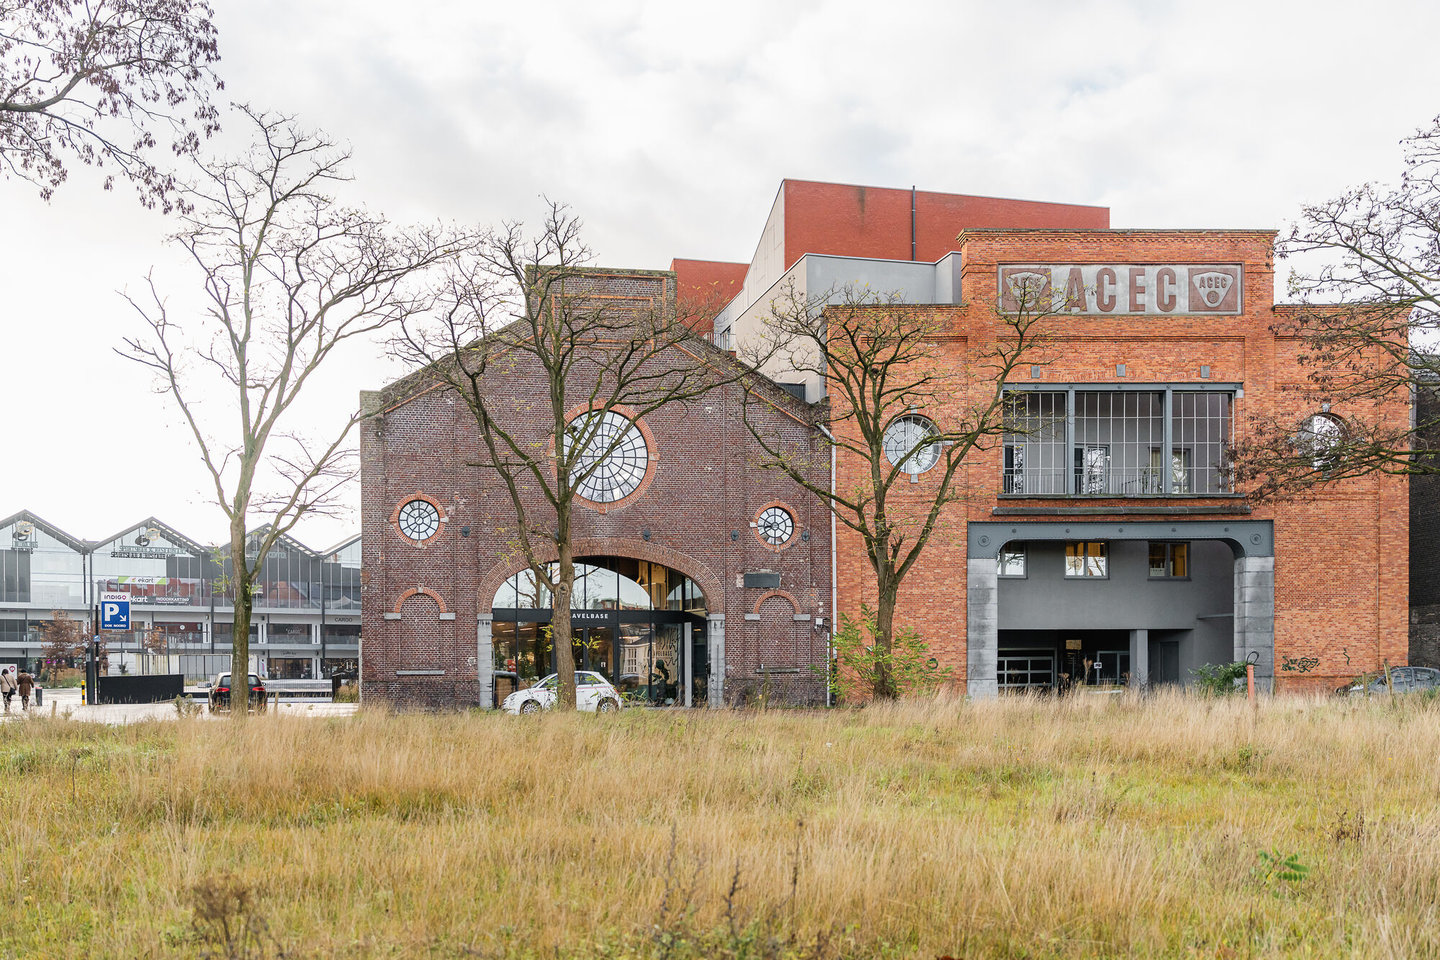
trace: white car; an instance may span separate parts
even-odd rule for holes
[[[620,710],[623,703],[617,690],[599,674],[588,671],[576,671],[577,706],[579,710],[601,713],[610,713]],[[550,708],[555,702],[558,683],[558,674],[551,674],[529,688],[512,693],[501,703],[501,709],[512,714],[527,714]]]

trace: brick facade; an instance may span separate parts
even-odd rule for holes
[[[963,305],[934,307],[948,333],[942,364],[950,364],[954,389],[943,403],[922,412],[938,423],[952,422],[990,386],[965,379],[966,363],[1004,331],[993,313],[1000,263],[1241,263],[1244,269],[1243,302],[1238,317],[1066,317],[1045,321],[1051,339],[1036,360],[1038,378],[1030,380],[1028,363],[1020,374],[1030,384],[1239,384],[1244,394],[1234,401],[1234,430],[1242,431],[1248,414],[1284,413],[1298,419],[1319,409],[1296,358],[1297,345],[1274,336],[1272,233],[1252,231],[1150,231],[980,230],[961,233]],[[1145,516],[1147,520],[1192,520],[1196,511],[1275,523],[1274,658],[1277,689],[1325,688],[1388,660],[1392,665],[1407,662],[1407,486],[1404,477],[1374,476],[1325,486],[1301,501],[1250,508],[1240,497],[1188,497],[1145,502],[1148,510],[1170,506],[1173,512]],[[1002,452],[998,443],[971,456],[962,480],[972,499],[950,508],[922,560],[903,583],[896,623],[914,626],[959,678],[967,679],[966,523],[993,520],[1011,500],[1001,500]],[[1031,520],[1125,521],[1135,501],[1098,499],[1026,498]],[[843,534],[837,538],[839,610],[854,613],[862,601],[873,602],[873,577],[856,536]],[[841,459],[837,484],[853,481],[860,464]],[[1406,404],[1397,401],[1385,412],[1399,422],[1407,416]],[[923,473],[913,490],[923,502],[928,478]]]
[[[760,453],[741,417],[748,390],[750,418],[762,430],[813,457],[822,483],[829,469],[807,406],[765,381],[723,384],[687,404],[674,404],[643,417],[651,468],[640,491],[602,510],[582,508],[575,524],[576,555],[621,556],[662,563],[687,575],[704,589],[709,615],[723,614],[725,696],[738,701],[767,688],[797,702],[819,702],[824,696],[823,669],[830,608],[830,521],[823,507],[777,472],[759,469]],[[363,401],[377,414],[363,425],[361,437],[365,589],[362,697],[398,704],[437,707],[476,705],[481,693],[476,629],[502,582],[525,566],[514,539],[514,507],[495,475],[483,469],[483,444],[464,401],[427,381],[421,373]],[[509,425],[543,448],[549,411],[537,408],[533,398],[547,395],[542,375],[519,354],[517,360],[490,384]],[[604,271],[596,289],[640,304],[675,295],[675,278],[671,273]],[[440,507],[442,531],[422,545],[403,537],[393,520],[401,504],[419,495]],[[766,504],[785,503],[794,515],[796,531],[783,549],[776,551],[752,535],[752,525]],[[743,587],[745,572],[777,572],[784,599],[767,598],[769,589]],[[733,359],[703,342],[692,347],[717,371],[731,372]],[[721,664],[712,663],[712,684],[719,682]],[[746,618],[759,607],[761,619]]]
[[[1002,444],[996,441],[973,453],[960,473],[966,500],[947,507],[924,555],[902,584],[895,624],[916,629],[961,688],[982,693],[995,686],[996,626],[976,632],[997,592],[975,593],[977,570],[994,585],[993,544],[972,551],[968,525],[999,520],[1057,541],[1068,523],[1169,525],[1176,541],[1211,520],[1208,537],[1233,549],[1233,588],[1216,579],[1225,607],[1194,632],[1225,646],[1225,617],[1234,622],[1234,656],[1261,650],[1267,680],[1280,690],[1325,689],[1381,664],[1440,657],[1440,573],[1432,551],[1411,561],[1409,531],[1433,541],[1435,512],[1411,508],[1438,491],[1418,480],[1413,501],[1404,477],[1373,476],[1326,485],[1292,501],[1252,506],[1241,494],[1086,497],[1004,490]],[[763,463],[742,419],[745,402],[762,429],[808,458],[818,483],[829,478],[829,452],[810,420],[820,412],[758,377],[646,415],[641,422],[651,460],[641,488],[620,502],[582,511],[576,529],[576,556],[617,556],[662,563],[698,582],[725,653],[710,674],[731,704],[759,697],[817,703],[832,612],[832,561],[838,610],[853,614],[874,598],[873,576],[858,536],[840,525],[831,554],[832,520],[823,505]],[[1047,220],[1075,217],[1075,229],[967,229],[952,243],[930,236],[944,217],[1026,219],[1005,203],[918,194],[921,255],[957,250],[956,291],[949,303],[910,305],[937,320],[942,400],[919,412],[942,424],[956,422],[991,386],[975,379],[976,361],[1007,329],[993,311],[1003,264],[1239,264],[1243,272],[1233,314],[1061,316],[1044,321],[1047,343],[1016,372],[1017,381],[1034,389],[1192,388],[1232,392],[1230,428],[1239,439],[1250,417],[1305,418],[1321,407],[1299,360],[1300,344],[1271,331],[1286,307],[1274,305],[1273,232],[1108,230],[1105,210],[1034,204],[1020,212]],[[483,448],[465,403],[425,380],[422,372],[364,400],[376,416],[362,427],[365,599],[362,695],[399,704],[474,705],[482,688],[477,638],[500,584],[520,569],[509,497],[481,462]],[[898,256],[893,242],[909,243],[909,193],[786,182],[786,248],[804,223],[831,225],[803,242],[851,255]],[[534,407],[545,381],[521,359],[492,382],[512,424],[543,446],[548,415]],[[596,271],[596,294],[641,307],[676,296],[674,273]],[[402,503],[426,499],[440,512],[440,531],[421,546],[402,536],[396,521]],[[756,534],[755,521],[772,504],[793,513],[796,533],[779,551]],[[921,509],[934,477],[924,473],[894,494],[894,510]],[[716,370],[731,369],[729,356],[702,343],[695,348]],[[862,465],[840,457],[836,486],[854,482]],[[1263,555],[1226,531],[1226,522],[1242,524]],[[1380,411],[1399,424],[1410,414],[1399,398]],[[779,575],[765,586],[744,586],[747,571]],[[1418,583],[1411,632],[1407,612],[1411,577]],[[839,190],[841,214],[806,208],[835,200]],[[992,660],[976,657],[977,646],[989,643]],[[1147,623],[1125,624],[1143,638]]]

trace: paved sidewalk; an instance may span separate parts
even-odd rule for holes
[[[42,706],[31,705],[29,714],[60,717],[68,715],[71,719],[120,725],[143,721],[178,719],[178,714],[172,702],[149,704],[118,704],[90,706],[82,704],[78,687],[44,690]],[[353,715],[359,707],[356,703],[304,702],[284,702],[270,705],[270,709],[287,716],[330,717]],[[22,710],[18,696],[13,702],[11,714],[2,716],[4,721],[17,721],[25,719],[26,715]],[[225,719],[225,715],[212,715],[203,710],[197,718],[205,721]],[[203,707],[205,702],[203,698],[196,698],[196,702]]]

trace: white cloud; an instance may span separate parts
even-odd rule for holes
[[[417,0],[403,7],[369,0],[218,0],[228,96],[291,112],[354,146],[356,182],[347,194],[402,220],[452,219],[482,224],[537,215],[539,194],[569,201],[587,221],[589,241],[603,264],[664,267],[673,256],[748,260],[781,177],[792,177],[1108,205],[1116,226],[1281,227],[1301,206],[1359,180],[1392,178],[1400,170],[1397,140],[1439,113],[1429,62],[1405,39],[1437,35],[1440,9],[1411,3],[1069,2],[836,2],[684,4],[666,0],[477,4],[464,0]],[[81,170],[51,206],[42,205],[24,183],[0,180],[0,346],[8,363],[10,459],[0,476],[0,512],[27,506],[80,536],[100,536],[153,512],[199,539],[216,538],[223,527],[172,412],[111,349],[136,325],[114,290],[138,287],[151,265],[181,285],[180,264],[159,245],[167,224],[137,208],[125,189],[104,195]],[[331,378],[319,410],[346,411],[359,391],[395,375],[382,358],[370,355]],[[317,546],[340,538],[343,528],[329,523],[301,532]]]

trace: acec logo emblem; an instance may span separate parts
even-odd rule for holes
[[[1014,301],[1021,304],[1032,304],[1043,296],[1050,282],[1050,277],[1044,273],[1033,271],[1021,271],[1008,274],[1006,280],[1010,294]]]
[[[1219,308],[1235,283],[1233,275],[1227,272],[1213,271],[1206,271],[1191,274],[1192,287],[1205,305],[1212,309]]]

